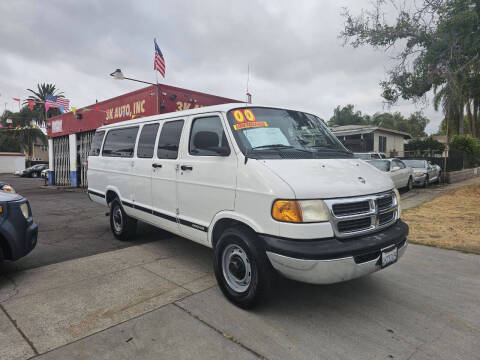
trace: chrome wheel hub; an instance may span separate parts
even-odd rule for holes
[[[224,278],[231,289],[240,293],[247,291],[251,282],[251,265],[247,255],[241,247],[235,244],[230,244],[223,249],[222,260],[222,269]]]
[[[113,209],[113,222],[114,228],[117,233],[121,233],[123,229],[123,217],[122,212],[119,206],[118,206]]]

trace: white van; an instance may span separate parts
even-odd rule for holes
[[[135,232],[137,219],[143,221],[214,249],[214,270],[221,290],[232,301],[242,307],[252,306],[268,293],[277,272],[291,279],[317,284],[340,282],[369,274],[393,263],[404,253],[407,245],[408,226],[400,220],[400,197],[390,178],[363,161],[356,159],[344,147],[317,116],[299,111],[234,103],[159,115],[103,126],[96,131],[88,161],[88,192],[91,199],[110,207],[110,225],[115,236],[122,241],[131,238]]]

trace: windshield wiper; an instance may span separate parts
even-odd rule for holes
[[[263,149],[271,149],[278,150],[289,149],[304,152],[311,154],[313,153],[312,151],[305,149],[298,148],[290,145],[278,144],[273,144],[269,145],[265,145],[254,147],[250,150]]]
[[[252,148],[251,150],[262,149],[270,149],[268,148],[275,149],[283,149],[292,148],[294,147],[290,145],[278,144],[272,144],[268,145],[265,145],[253,147]]]

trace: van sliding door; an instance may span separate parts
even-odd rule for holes
[[[177,187],[176,182],[178,159],[178,153],[181,135],[184,123],[184,120],[171,120],[163,123],[160,133],[155,157],[152,163],[152,185],[151,190],[153,205],[153,215],[155,219],[155,224],[167,230],[177,233],[179,232],[177,221]]]

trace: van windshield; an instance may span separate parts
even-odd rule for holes
[[[353,156],[330,131],[321,119],[313,115],[297,111],[273,108],[256,107],[232,109],[227,115],[228,120],[235,138],[242,152],[250,158],[269,159],[280,159],[284,158],[291,159],[320,158],[352,158]]]

